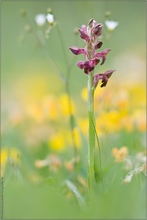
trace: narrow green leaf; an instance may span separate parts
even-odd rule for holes
[[[102,182],[102,186],[103,184],[102,172],[101,161],[101,153],[100,144],[98,136],[95,125],[92,119],[92,118],[91,116],[91,121],[95,132],[96,138],[97,143],[98,147],[99,163],[99,172],[97,169],[96,163],[94,167],[95,174],[97,177],[97,171],[99,173],[100,179]]]
[[[81,194],[77,188],[70,180],[66,180],[65,182],[67,186],[74,194],[76,198],[78,203],[79,203],[80,207],[82,207],[83,208],[86,204]]]

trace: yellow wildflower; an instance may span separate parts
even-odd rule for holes
[[[144,114],[140,119],[137,124],[137,126],[139,130],[139,131],[144,132],[146,131],[146,117]]]
[[[125,159],[128,154],[128,150],[126,146],[121,147],[120,149],[114,148],[112,149],[112,153],[116,161],[117,162],[121,162]]]
[[[5,175],[4,174],[4,170],[6,165],[6,162],[9,160],[7,159],[12,159],[17,163],[21,162],[20,161],[19,159],[20,153],[18,150],[19,149],[13,148],[5,148],[7,147],[1,149],[1,176]]]
[[[42,103],[37,102],[39,103],[34,103],[28,107],[27,111],[28,115],[36,121],[38,122],[42,122],[44,119],[44,114],[42,106]]]
[[[140,110],[136,110],[133,115],[134,116],[132,116],[138,129],[143,132],[146,131],[146,115],[145,110],[139,109]]]
[[[81,147],[81,142],[80,133],[78,128],[74,128],[73,131],[74,139],[76,147],[79,148]]]
[[[12,112],[14,111],[10,112],[10,120],[11,124],[15,126],[19,125],[22,121],[23,120],[22,113],[18,111],[16,111]]]
[[[123,110],[124,112],[124,108],[126,110],[128,108],[129,104],[129,93],[127,89],[125,88],[123,88],[119,90],[114,99],[114,104],[122,111]]]
[[[79,125],[81,129],[85,136],[89,135],[88,134],[88,118],[82,118],[78,120]]]
[[[61,110],[61,112],[65,115],[69,115],[74,112],[75,112],[75,107],[73,102],[71,100],[71,109],[69,103],[69,99],[68,95],[64,94],[62,95],[61,95],[59,99],[59,103]]]
[[[51,96],[48,96],[50,97],[46,97],[43,104],[44,104],[44,111],[47,117],[47,118],[52,119],[56,119],[58,116],[58,112],[59,108],[57,99],[55,97]]]
[[[104,121],[100,118],[102,117],[97,117],[96,120],[96,129],[98,136],[99,137],[103,135],[103,133],[105,125],[103,122]]]
[[[85,102],[86,101],[88,100],[88,96],[87,87],[86,87],[82,89],[81,94],[81,96]]]
[[[65,149],[66,139],[65,141],[65,136],[64,135],[60,133],[57,133],[55,134],[51,137],[49,141],[49,145],[51,148],[51,149],[59,151],[61,151]]]
[[[120,128],[120,116],[119,112],[113,110],[113,111],[106,113],[102,113],[100,117],[101,123],[101,127],[108,132],[114,132],[119,130]]]
[[[136,105],[137,104],[144,106],[146,105],[146,89],[145,85],[141,84],[136,84],[138,85],[135,85],[129,88],[131,95],[131,100],[132,104]]]
[[[129,132],[131,132],[133,129],[133,122],[132,118],[128,116],[129,117],[125,117],[121,119],[120,124],[121,122],[121,127],[128,131]]]

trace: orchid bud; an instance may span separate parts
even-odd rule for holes
[[[89,30],[90,29],[93,27],[93,20],[95,19],[90,19],[88,23]]]
[[[77,64],[78,67],[82,69],[84,68],[84,63],[86,62],[82,61],[79,61]]]

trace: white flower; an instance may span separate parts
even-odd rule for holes
[[[109,31],[112,31],[118,26],[119,22],[110,20],[106,20],[105,23],[106,26]]]
[[[124,167],[126,170],[131,170],[133,167],[133,163],[131,159],[132,158],[126,158],[124,161],[125,164]]]
[[[132,179],[134,173],[132,172],[128,174],[123,181],[123,183],[130,183]]]
[[[46,20],[46,16],[43,14],[38,14],[37,16],[36,14],[35,20],[38,26],[43,26],[45,24]]]
[[[49,24],[53,24],[54,22],[54,18],[53,14],[49,14],[51,13],[47,14],[46,18],[49,23]]]
[[[136,160],[137,158],[138,162],[142,162],[146,163],[146,155],[145,157],[143,153],[139,153],[136,155]]]

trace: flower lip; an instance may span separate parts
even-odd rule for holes
[[[103,80],[102,81],[101,87],[103,87],[107,85],[108,80],[111,76],[114,71],[117,71],[115,70],[107,70],[109,71],[104,72],[106,73],[100,74],[99,73],[94,75],[94,78],[93,85],[95,89],[98,84],[99,80]]]
[[[103,51],[95,53],[94,57],[101,58],[102,58],[102,61],[100,65],[104,64],[104,63],[106,59],[106,55],[112,50],[110,49],[104,49]]]
[[[79,61],[77,64],[78,67],[85,70],[83,71],[87,74],[94,69],[95,65],[96,65],[94,61],[91,60],[87,61],[83,62],[85,61]]]
[[[95,45],[95,49],[99,49],[102,45],[103,43],[100,39]]]
[[[109,71],[104,72],[106,73],[100,74],[99,75],[102,80],[101,88],[102,87],[103,87],[107,85],[108,80],[111,76],[114,71],[117,71],[115,70],[107,70]]]

